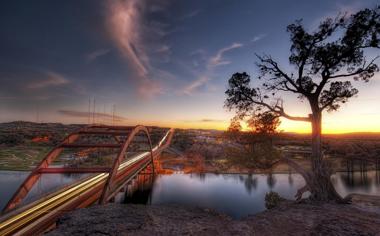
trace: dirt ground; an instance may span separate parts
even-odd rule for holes
[[[296,235],[380,235],[380,201],[375,198],[368,198],[364,196],[355,196],[352,204],[344,204],[326,203],[322,204],[308,203],[297,203],[288,201],[282,202],[279,206],[261,213],[238,220],[234,220],[227,216],[210,209],[193,208],[174,205],[156,205],[152,206],[111,204],[104,206],[95,206],[90,208],[77,210],[62,217],[59,221],[56,229],[47,234],[51,236],[66,235],[74,236],[79,235],[197,235]]]

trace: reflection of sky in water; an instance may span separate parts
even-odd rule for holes
[[[37,183],[33,187],[22,203],[25,204],[38,199],[47,193],[49,193],[59,189],[83,178],[89,174],[43,174]],[[17,171],[0,171],[0,208],[1,210],[27,176],[28,176],[29,172]]]
[[[289,178],[289,174],[257,175],[245,175],[231,174],[227,175],[205,174],[192,174],[188,175],[180,174],[174,175],[164,175],[157,178],[153,187],[152,198],[152,204],[171,203],[175,203],[208,208],[213,208],[237,218],[243,216],[265,210],[264,201],[265,194],[271,190],[280,193],[284,198],[292,199],[298,188],[302,187],[304,183],[303,178],[293,173]]]
[[[2,209],[22,182],[27,176],[29,172],[13,171],[0,171],[0,207],[2,211]]]
[[[207,208],[212,208],[230,215],[235,218],[239,218],[265,210],[265,194],[271,190],[277,192],[283,197],[289,199],[293,199],[297,189],[304,185],[304,180],[299,174],[274,174],[270,175],[254,174],[250,175],[228,174],[219,175],[215,174],[192,174],[188,175],[182,174],[175,174],[173,175],[163,175],[156,178],[153,188],[151,199],[152,204],[163,204],[167,203],[182,204]],[[360,173],[355,173],[353,184],[349,185],[347,178],[343,172],[333,176],[333,181],[339,193],[345,196],[349,193],[361,193],[375,195],[380,195],[380,189],[379,178],[376,179],[376,172],[368,172],[366,179],[362,180]]]
[[[230,215],[236,218],[242,217],[265,210],[264,198],[266,193],[272,190],[279,193],[283,197],[292,199],[298,189],[304,185],[304,181],[300,175],[294,174],[274,174],[270,175],[256,174],[249,175],[243,174],[175,174],[171,175],[160,175],[155,179],[149,202],[153,204],[158,204],[173,203],[206,208],[212,208]],[[343,197],[350,193],[360,193],[374,195],[380,195],[380,175],[373,171],[369,171],[365,176],[358,173],[351,175],[342,172],[333,176],[332,180],[338,191]],[[37,198],[48,191],[52,191],[61,187],[67,185],[84,177],[84,175],[77,175],[45,174],[35,186],[27,197],[25,202],[29,202]],[[3,208],[6,203],[22,182],[27,176],[28,172],[8,171],[0,171],[0,208]]]

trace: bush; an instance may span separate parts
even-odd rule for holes
[[[265,198],[265,205],[267,209],[271,209],[279,205],[280,202],[283,201],[283,197],[282,199],[279,194],[275,192],[271,191],[271,192],[266,193]]]
[[[22,135],[15,133],[7,133],[5,134],[1,134],[0,139],[0,144],[4,144],[10,146],[14,146],[19,145],[24,143],[24,139]]]

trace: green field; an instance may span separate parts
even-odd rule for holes
[[[47,146],[14,146],[12,147],[0,147],[0,170],[31,170],[46,154],[51,148]]]

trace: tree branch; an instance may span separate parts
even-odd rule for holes
[[[257,105],[263,106],[265,107],[272,112],[278,115],[286,118],[290,120],[307,122],[311,122],[311,118],[309,117],[304,117],[292,116],[286,113],[283,108],[282,106],[276,105],[274,107],[263,101],[264,100],[259,101],[255,100],[251,97],[246,95],[247,94],[242,94],[253,103]],[[277,108],[279,109],[276,109]]]
[[[278,64],[274,60],[269,57],[264,58],[256,54],[257,58],[264,64],[258,65],[268,70],[274,72],[275,74],[279,74],[282,77],[294,87],[294,89],[288,91],[296,92],[294,93],[299,93],[303,94],[303,90],[299,87],[291,77],[282,70],[279,68]],[[270,67],[269,67],[266,65],[270,65]]]
[[[373,65],[375,65],[374,62],[380,57],[378,56],[377,56],[373,59],[372,59],[370,63],[366,66],[364,65],[363,67],[359,68],[355,71],[351,73],[343,74],[333,75],[328,77],[328,79],[333,79],[343,77],[348,77],[360,74],[361,73],[370,70]]]

